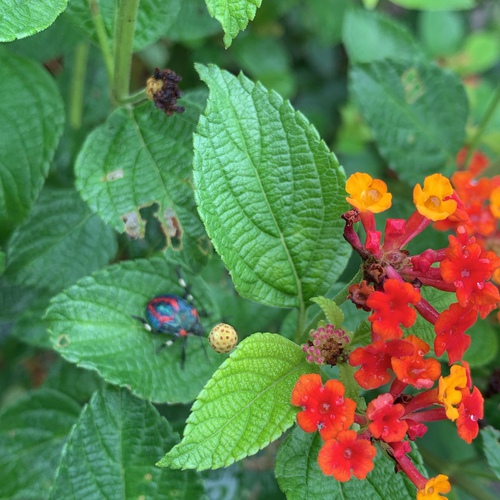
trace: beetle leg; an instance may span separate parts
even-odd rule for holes
[[[186,351],[188,339],[188,336],[185,336],[183,341],[181,355],[181,369],[184,369],[184,367],[186,359]]]

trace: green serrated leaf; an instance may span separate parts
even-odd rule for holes
[[[243,341],[213,376],[199,395],[192,408],[181,443],[173,448],[158,464],[159,466],[177,468],[213,469],[227,466],[236,461],[255,453],[277,438],[293,424],[298,409],[292,406],[290,401],[293,388],[300,374],[317,372],[317,366],[307,363],[300,347],[287,339],[276,334],[256,333]]]
[[[491,362],[497,355],[499,346],[498,339],[498,331],[489,322],[478,319],[478,321],[465,333],[471,336],[471,345],[464,355],[464,360],[468,362],[471,367],[478,367],[483,366]]]
[[[354,378],[354,374],[358,368],[352,366],[344,362],[342,362],[337,365],[339,369],[339,375],[338,379],[344,386],[346,390],[345,396],[354,400],[357,401],[359,396],[360,389],[359,385]]]
[[[113,384],[129,387],[135,395],[157,402],[189,402],[193,400],[215,369],[221,357],[209,348],[205,354],[202,344],[204,339],[190,338],[187,347],[187,357],[185,368],[181,369],[181,341],[168,348],[156,350],[172,336],[154,335],[148,332],[134,316],[144,316],[145,308],[150,299],[160,294],[171,293],[183,295],[184,291],[180,285],[176,272],[178,264],[162,256],[146,260],[127,261],[107,268],[81,280],[76,284],[54,298],[47,313],[50,326],[51,341],[58,352],[66,359],[84,368],[97,370],[104,379]],[[206,325],[211,324],[218,319],[217,309],[209,290],[202,280],[183,270],[182,276],[191,287],[196,307],[210,315],[204,321]]]
[[[356,346],[358,345],[365,346],[371,343],[372,339],[371,338],[371,324],[368,320],[364,320],[358,324],[353,337],[351,341],[351,345]]]
[[[423,180],[425,176],[438,172],[445,175],[455,168],[455,156],[465,140],[465,125],[468,113],[467,97],[460,81],[457,76],[433,64],[414,61],[410,62],[383,60],[357,64],[350,70],[350,85],[363,117],[372,129],[378,149],[401,179],[412,185]]]
[[[199,65],[198,71],[211,90],[205,115],[201,116],[195,137],[194,177],[196,198],[199,212],[214,245],[229,271],[240,295],[263,304],[285,307],[298,307],[311,297],[325,293],[344,268],[351,249],[342,238],[343,226],[339,215],[346,210],[344,187],[345,179],[343,169],[307,120],[279,96],[252,82],[242,75],[237,78],[215,66],[206,67]]]
[[[370,62],[387,58],[400,59],[424,59],[425,57],[420,47],[409,30],[402,24],[389,17],[377,12],[371,12],[361,9],[351,9],[346,13],[343,28],[343,39],[351,64],[362,62]]]
[[[224,42],[226,49],[230,46],[233,39],[237,36],[239,32],[245,30],[249,21],[254,19],[257,9],[261,6],[262,0],[206,0],[207,7],[210,15],[219,21],[224,31]]]
[[[170,447],[178,441],[178,435],[174,433],[170,425],[149,402],[133,397],[125,390],[109,389],[94,394],[89,404],[83,411],[66,444],[54,484],[51,490],[49,498],[55,500],[74,498],[75,491],[80,498],[105,498],[109,499],[140,498],[163,500],[175,498],[188,500],[201,497],[204,491],[202,480],[194,471],[175,471],[161,470],[154,465],[165,449]]]
[[[29,0],[21,2],[17,0],[0,0],[0,42],[8,42],[17,39],[27,37],[45,29],[53,23],[57,17],[67,6],[68,0]]]
[[[12,405],[5,408],[0,414],[0,477],[0,499],[43,500],[47,498],[55,473],[62,449],[72,426],[77,419],[81,408],[75,401],[65,395],[51,389],[40,389],[27,395]]]
[[[491,426],[487,426],[487,427],[480,430],[480,432],[483,442],[483,450],[489,465],[496,476],[500,479],[500,431]]]
[[[5,238],[15,225],[19,224],[28,213],[42,187],[58,142],[63,130],[64,114],[63,104],[53,79],[46,71],[32,61],[14,56],[0,49],[0,94],[5,97],[0,101],[0,142],[2,146],[0,161],[0,239]],[[21,112],[23,110],[37,110],[32,113]]]
[[[309,300],[319,305],[325,316],[327,322],[333,325],[337,328],[341,326],[344,320],[344,314],[336,302],[332,300],[325,297],[314,297]]]
[[[182,0],[140,0],[135,24],[133,48],[138,51],[160,39],[176,21]],[[95,41],[98,41],[94,22],[89,5],[89,0],[71,0],[66,13],[71,20],[76,25]],[[116,0],[99,0],[94,3],[101,18],[110,42],[114,34],[115,12],[117,5]]]
[[[359,480],[353,477],[347,482],[337,482],[333,477],[324,475],[317,462],[318,453],[323,443],[318,433],[306,433],[297,427],[287,438],[280,448],[276,459],[275,472],[278,483],[287,496],[287,500],[315,500],[321,498],[327,498],[333,500],[354,500],[378,498],[396,500],[414,500],[416,493],[416,488],[404,473],[396,474],[394,470],[394,462],[385,455],[380,452],[376,455],[374,470],[370,472],[365,480]],[[414,450],[410,455],[416,464],[418,469],[423,470],[422,460],[419,454]]]
[[[109,227],[105,226],[97,215],[92,214],[77,192],[71,189],[45,189],[41,194],[25,223],[15,231],[9,243],[8,252],[8,267],[5,273],[21,285],[29,285],[56,292],[108,263],[116,255],[117,247],[115,232]],[[91,245],[90,241],[99,241],[99,245]]]
[[[190,267],[195,268],[207,260],[210,246],[202,224],[197,215],[191,183],[192,149],[192,137],[206,94],[205,92],[188,92],[182,102],[186,109],[184,113],[168,117],[150,103],[131,109],[119,109],[112,113],[108,120],[89,135],[77,159],[75,168],[77,188],[92,210],[97,212],[104,221],[109,223],[120,232],[125,232],[131,237],[143,237],[145,228],[139,209],[154,204],[157,208],[156,216],[166,237],[169,248],[181,253]]]
[[[475,7],[475,0],[391,0],[392,3],[410,9],[435,10],[454,10],[469,9]]]

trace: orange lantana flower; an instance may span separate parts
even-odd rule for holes
[[[368,174],[364,173],[355,173],[348,178],[346,185],[346,191],[351,196],[346,198],[347,201],[361,212],[366,212],[379,213],[385,211],[391,206],[392,200],[392,195],[387,192],[387,186],[382,180],[374,179]]]
[[[443,500],[447,498],[440,495],[442,493],[446,494],[451,491],[451,486],[448,479],[448,476],[440,474],[434,478],[430,478],[423,489],[418,490],[417,495],[417,500]]]
[[[425,178],[423,190],[419,183],[415,187],[413,193],[413,200],[418,212],[423,216],[433,221],[437,221],[445,219],[454,213],[457,207],[457,203],[454,199],[450,199],[454,192],[453,188],[449,180],[441,174],[434,174]]]

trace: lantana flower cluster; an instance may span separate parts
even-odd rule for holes
[[[357,402],[345,396],[345,386],[338,380],[329,380],[323,385],[320,374],[301,375],[292,393],[292,404],[302,408],[297,417],[299,426],[306,432],[319,432],[324,442],[317,459],[321,470],[339,481],[347,481],[353,476],[363,480],[374,467],[375,443],[396,462],[396,471],[404,472],[417,487],[419,500],[440,498],[451,490],[448,477],[442,474],[429,479],[419,472],[409,455],[410,442],[426,434],[428,422],[447,419],[456,423],[458,435],[469,444],[479,433],[478,419],[483,418],[484,399],[477,387],[473,387],[468,364],[462,359],[471,342],[466,332],[480,317],[485,318],[500,302],[499,290],[490,280],[500,265],[500,258],[484,244],[484,238],[478,241],[471,219],[470,198],[462,201],[448,179],[440,174],[431,175],[414,188],[413,197],[416,210],[408,219],[386,219],[384,236],[377,230],[374,215],[389,208],[392,200],[385,183],[359,172],[348,179],[346,187],[352,209],[343,215],[346,224],[344,236],[363,261],[363,281],[350,287],[349,298],[358,307],[370,312],[371,344],[351,350],[349,339],[338,326],[329,325],[311,333],[312,340],[304,346],[309,361],[324,365],[328,356],[327,346],[335,344],[337,350],[330,364],[347,359],[351,367],[358,367],[353,379],[365,390],[376,389],[390,383],[388,390],[369,402],[365,409],[357,407]],[[410,241],[433,222],[454,230],[445,249],[429,249],[418,255],[411,255],[405,248]],[[433,349],[438,358],[446,353],[450,367],[448,375],[442,373],[440,362],[430,355],[431,346],[413,333],[405,336],[404,330],[414,326],[418,314],[433,325],[435,334]],[[439,312],[421,295],[423,286],[453,293],[456,299],[446,310]],[[354,228],[356,222],[362,223],[366,236],[363,244]],[[489,187],[491,212],[495,218],[495,187]]]

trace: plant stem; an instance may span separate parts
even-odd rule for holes
[[[500,85],[499,85],[493,95],[488,105],[488,107],[478,127],[476,132],[470,142],[467,155],[465,162],[465,168],[467,168],[474,152],[478,145],[482,136],[498,105],[500,101]]]
[[[113,61],[112,54],[107,35],[103,19],[100,13],[98,0],[88,0],[89,6],[99,43],[103,57],[108,77],[109,82],[112,82],[113,78]]]
[[[118,5],[116,13],[115,26],[114,49],[114,70],[112,86],[112,94],[115,102],[119,103],[128,96],[130,85],[130,78],[133,49],[133,43],[136,17],[140,0],[118,0]]]
[[[323,312],[321,309],[309,322],[303,330],[301,331],[300,335],[296,335],[296,342],[300,344],[306,340],[309,334],[310,330],[316,328],[319,321],[325,317]],[[355,283],[359,283],[362,277],[362,273],[361,268],[351,280],[334,298],[335,303],[339,306],[344,303],[347,298],[348,290],[351,285]]]
[[[83,100],[85,84],[85,76],[88,59],[89,45],[87,42],[78,43],[75,49],[74,60],[74,66],[72,76],[68,109],[68,113],[69,123],[72,129],[77,130],[81,127],[82,118]]]
[[[120,100],[120,104],[136,104],[147,99],[146,95],[146,91],[145,89],[141,89],[141,90],[127,96],[127,97],[123,98]]]

